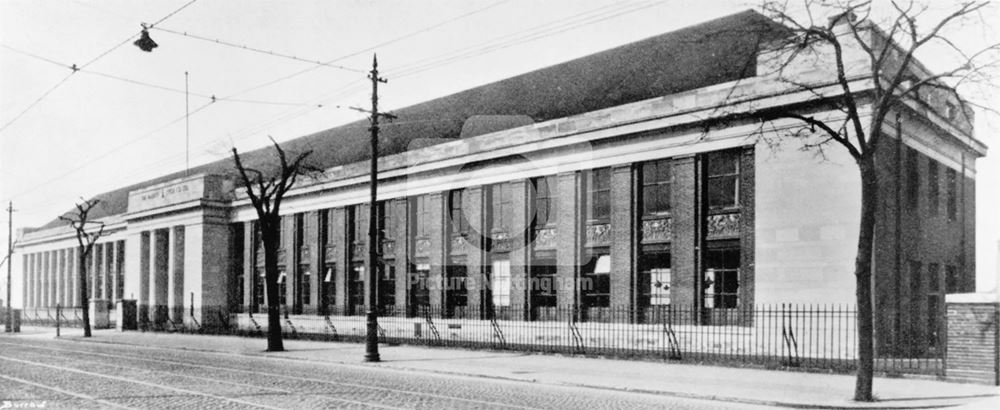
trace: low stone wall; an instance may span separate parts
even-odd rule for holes
[[[946,376],[948,380],[1000,385],[1000,328],[1000,302],[996,294],[956,294],[947,296],[947,341]]]

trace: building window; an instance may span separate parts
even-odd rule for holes
[[[739,151],[731,150],[708,153],[707,158],[707,186],[708,206],[710,210],[718,210],[735,208],[739,206],[739,182],[740,176]]]
[[[610,307],[610,270],[611,264],[610,255],[604,255],[595,255],[588,263],[581,267],[581,281],[580,285],[581,295],[581,303],[583,308],[594,307]]]
[[[392,210],[392,201],[380,201],[377,210],[379,216],[378,220],[379,224],[377,227],[380,238],[384,240],[391,240],[395,239],[394,213]]]
[[[396,267],[391,264],[384,264],[380,273],[379,287],[377,290],[379,301],[379,307],[382,314],[392,314],[395,306],[395,295]]]
[[[415,230],[417,237],[424,237],[429,236],[430,212],[430,199],[429,195],[421,195],[414,199],[415,204],[414,209]]]
[[[534,220],[535,226],[540,227],[555,224],[556,220],[555,212],[555,202],[556,176],[546,176],[544,177],[538,177],[531,180],[534,190],[533,208],[534,210]]]
[[[919,159],[917,151],[912,148],[906,147],[905,172],[906,172],[907,200],[907,204],[910,209],[915,209],[918,207],[919,197]]]
[[[956,267],[952,265],[947,265],[945,268],[945,290],[947,294],[957,293],[961,291],[960,284],[960,280],[958,276],[958,271]]]
[[[909,263],[910,283],[911,307],[910,305],[911,312],[918,313],[921,306],[920,301],[920,297],[924,292],[922,288],[923,282],[922,269],[923,267],[921,262],[911,260]]]
[[[934,347],[939,344],[941,327],[941,314],[940,309],[941,303],[939,265],[935,263],[928,264],[927,273],[928,287],[926,296],[928,313],[927,317],[928,335],[928,345]]]
[[[510,301],[511,278],[510,271],[510,261],[505,259],[500,260],[494,260],[492,264],[491,277],[491,287],[492,303],[494,307],[510,307]]]
[[[509,183],[492,184],[490,188],[491,218],[491,229],[495,231],[508,231],[511,227],[511,214],[512,208],[511,204],[512,200],[512,185]]]
[[[287,304],[287,274],[284,268],[280,268],[280,272],[278,277],[279,293],[279,306],[285,307]]]
[[[465,190],[463,189],[456,189],[449,192],[449,216],[451,228],[451,234],[455,236],[460,235],[465,235],[468,231],[468,223],[463,214],[463,198]]]
[[[351,239],[356,242],[364,242],[368,232],[368,219],[367,215],[368,207],[364,204],[360,204],[352,206],[352,216],[351,227],[352,225]]]
[[[331,262],[327,263],[323,277],[323,281],[322,286],[323,292],[322,296],[323,300],[322,305],[326,311],[327,314],[333,313],[331,308],[335,305],[336,288],[335,284],[336,280],[336,265]]]
[[[555,259],[534,259],[530,267],[530,273],[529,290],[531,306],[536,319],[543,316],[539,308],[551,308],[557,306],[556,279],[557,272]]]
[[[428,284],[430,272],[430,265],[425,263],[419,263],[414,265],[413,273],[411,278],[410,291],[411,316],[423,316],[430,313],[427,309],[430,305],[429,298],[430,294]]]
[[[610,179],[611,171],[609,167],[585,171],[586,201],[586,217],[588,221],[607,222],[610,218]]]
[[[705,264],[706,268],[703,277],[703,299],[705,308],[730,309],[738,307],[740,253],[739,248],[711,249],[706,254]]]
[[[467,281],[467,266],[454,264],[446,266],[446,317],[452,317],[463,318],[467,304],[466,279]]]
[[[353,263],[349,272],[348,285],[348,314],[353,315],[364,314],[362,310],[365,306],[365,279],[366,271],[363,263]]]
[[[671,262],[670,253],[666,252],[644,253],[640,258],[639,266],[640,272],[640,296],[639,305],[645,307],[670,305],[671,267]]]
[[[653,161],[643,163],[641,167],[641,177],[642,181],[641,188],[641,198],[643,215],[656,215],[669,213],[670,209],[671,184],[672,180],[671,162],[668,158],[663,160]]]
[[[312,303],[311,298],[311,270],[309,264],[299,266],[299,288],[300,303],[304,305],[309,305]]]
[[[955,220],[957,217],[957,172],[953,169],[949,168],[946,172],[947,207],[947,212],[949,220]]]
[[[255,269],[252,300],[252,306],[261,309],[257,311],[266,311],[266,307],[264,298],[265,290],[265,275],[263,269],[257,268],[259,269]]]
[[[928,160],[928,207],[931,215],[937,215],[939,207],[939,170],[938,163],[933,160]]]

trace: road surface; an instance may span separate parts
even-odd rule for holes
[[[174,408],[182,409],[235,408],[295,409],[315,408],[450,409],[454,408],[547,409],[617,408],[624,409],[659,408],[692,409],[746,408],[754,406],[659,395],[515,381],[390,369],[358,364],[322,363],[279,358],[151,347],[24,337],[0,337],[0,408],[28,408],[32,405],[50,408]]]

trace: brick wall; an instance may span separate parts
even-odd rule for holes
[[[1000,303],[995,301],[987,303],[953,303],[950,295],[947,307],[947,342],[946,375],[949,380],[982,383],[1000,385],[1000,374],[998,374],[998,357],[997,352]],[[956,296],[971,296],[969,295],[952,295]]]

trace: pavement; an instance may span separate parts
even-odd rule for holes
[[[147,346],[171,349],[219,352],[237,355],[378,367],[415,372],[447,374],[533,383],[644,393],[736,403],[796,408],[877,408],[881,409],[924,408],[1000,409],[1000,387],[922,379],[892,378],[876,378],[874,384],[875,402],[856,402],[852,400],[855,378],[851,375],[802,372],[579,357],[558,355],[413,346],[380,346],[381,361],[376,363],[363,362],[364,345],[359,343],[285,340],[285,352],[265,352],[266,340],[258,338],[143,332],[120,332],[113,330],[95,330],[92,338],[83,339],[81,329],[64,329],[61,339],[85,343],[100,343]],[[54,329],[26,327],[20,337],[55,338]]]

